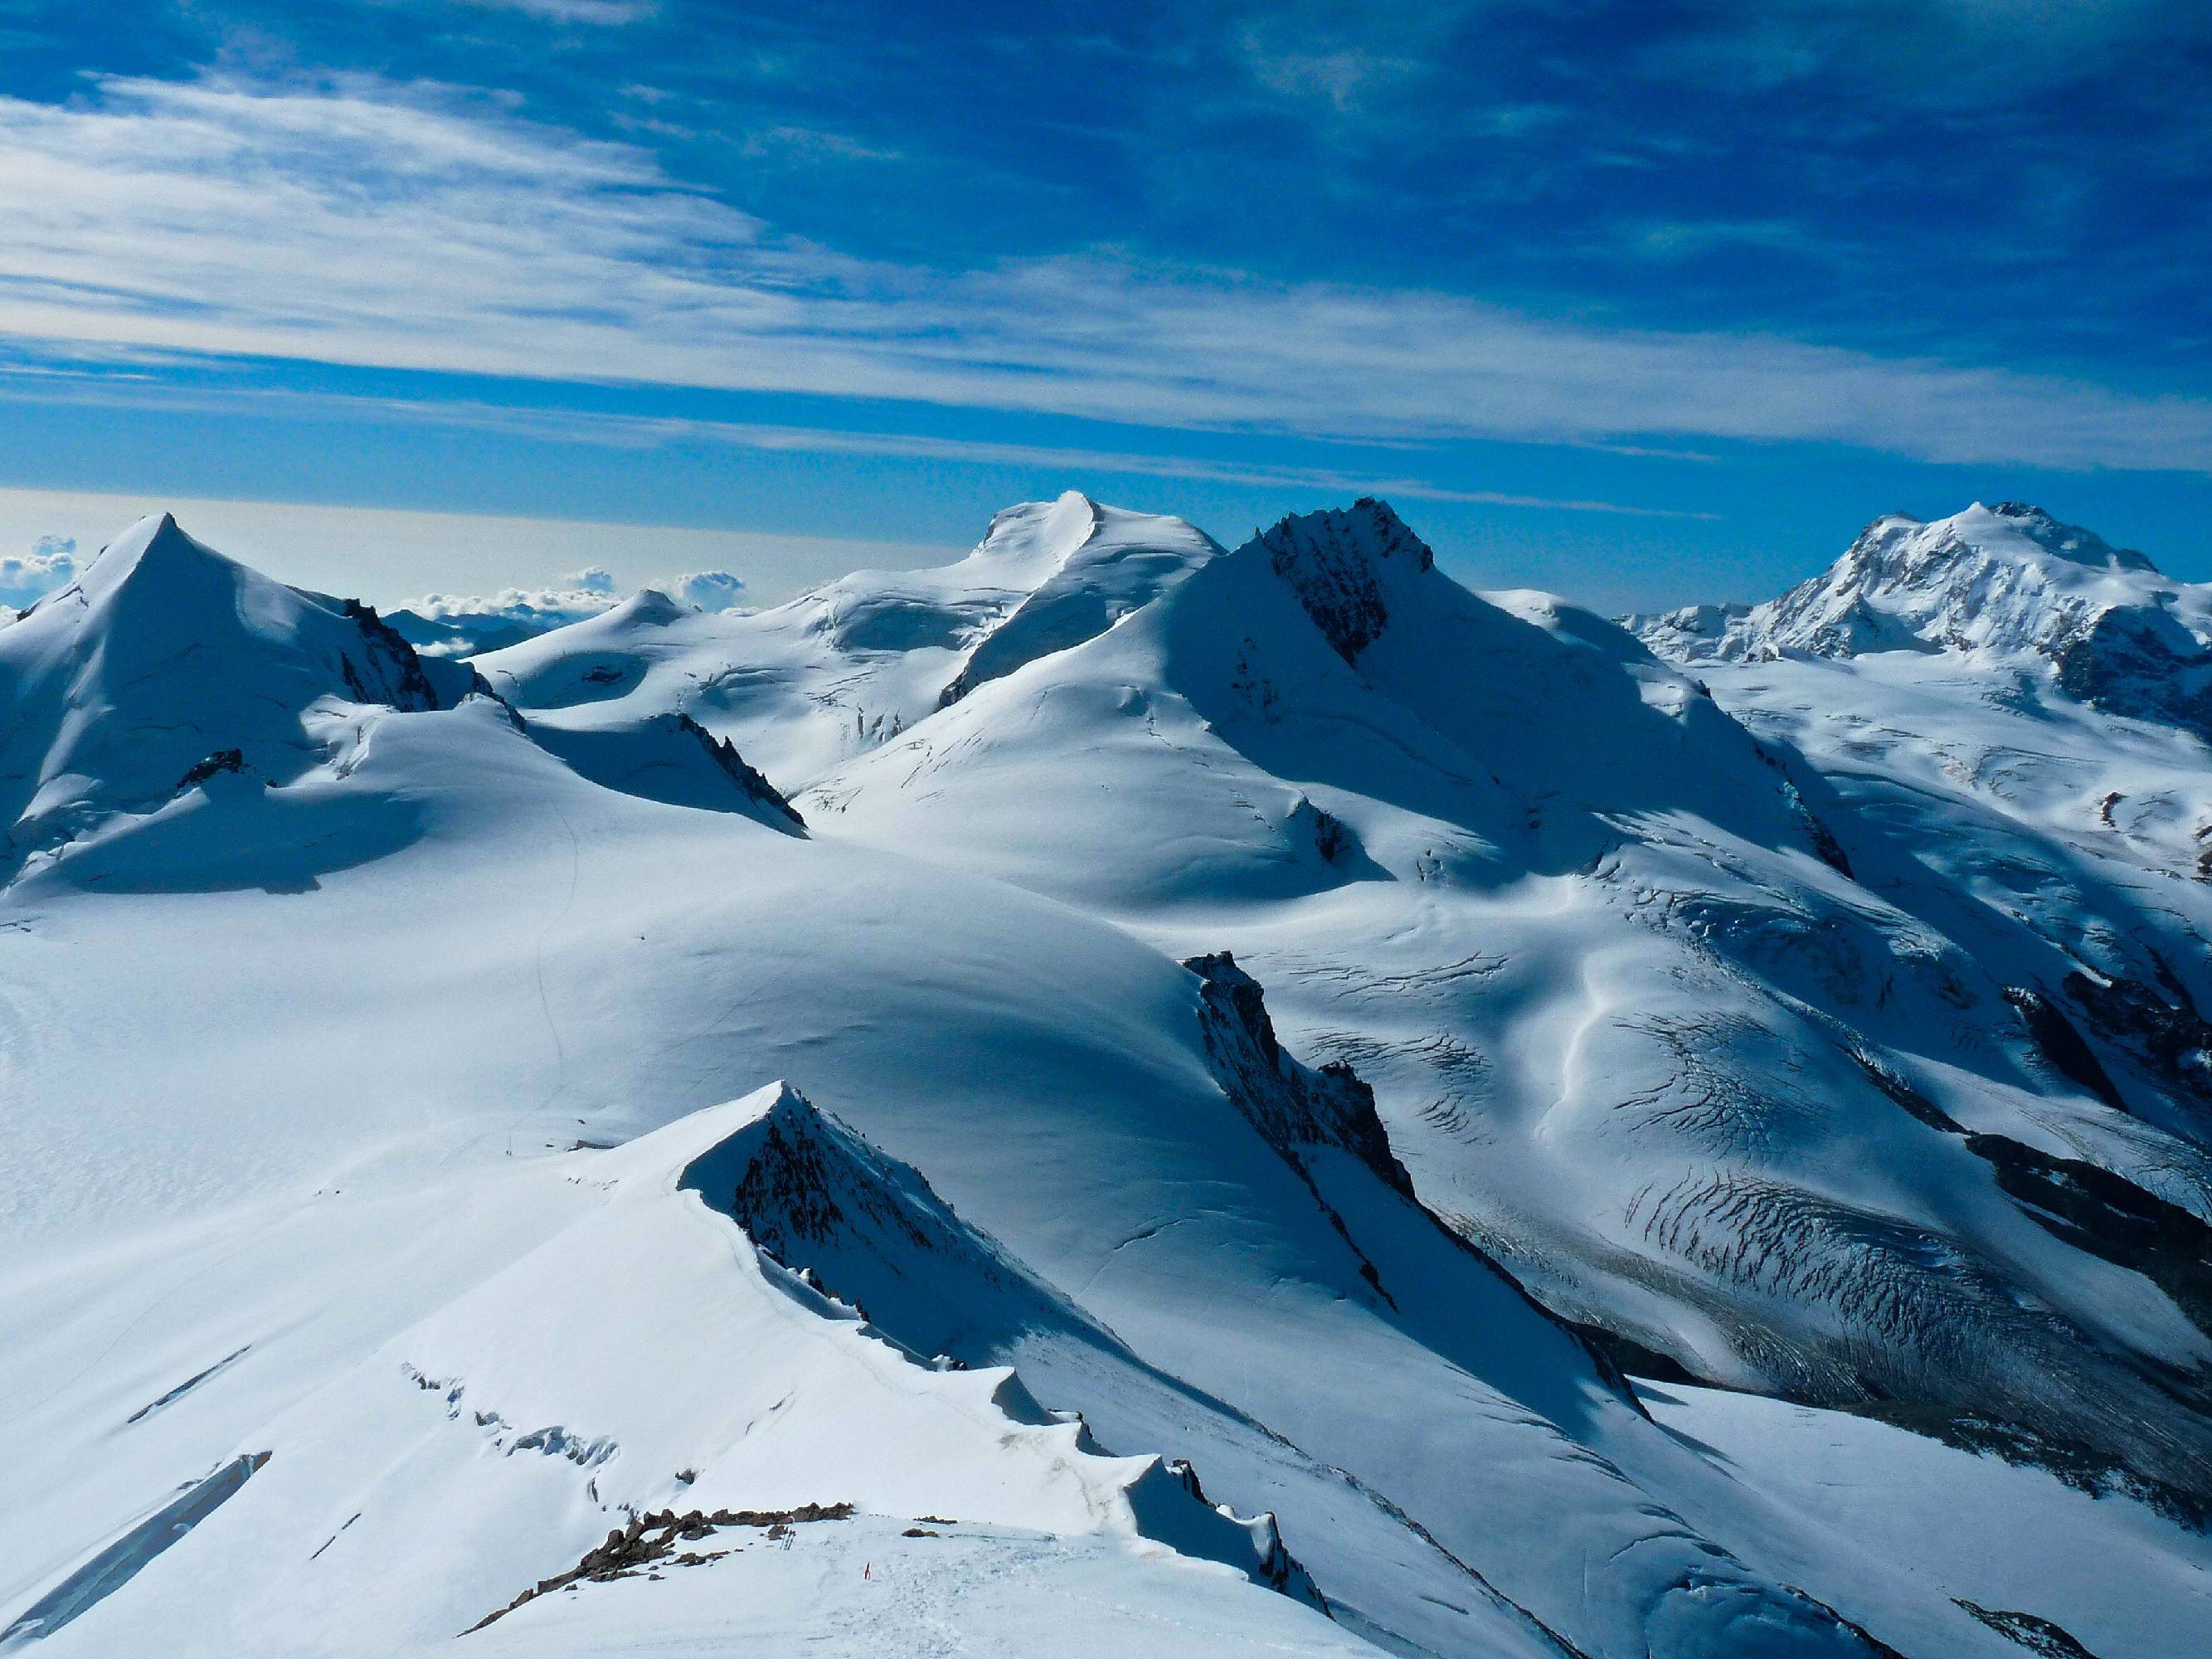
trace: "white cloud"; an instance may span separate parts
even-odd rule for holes
[[[76,544],[75,538],[48,534],[39,538],[27,555],[0,556],[0,606],[22,609],[75,579],[78,567],[75,556]]]
[[[444,621],[491,619],[550,628],[598,615],[617,605],[627,594],[607,570],[595,568],[560,578],[544,588],[507,587],[490,595],[463,595],[433,592],[409,601],[402,607],[421,616]],[[659,591],[681,604],[708,611],[735,609],[746,583],[728,571],[713,570],[646,580],[638,586]]]
[[[556,22],[605,25],[623,25],[654,13],[658,9],[656,0],[462,0],[462,3],[484,8],[520,11]]]
[[[2212,400],[2134,396],[2072,380],[1864,354],[1773,337],[1620,331],[1546,321],[1449,294],[1269,284],[1224,274],[1165,276],[1109,259],[1075,257],[951,275],[854,259],[791,238],[665,176],[646,152],[525,122],[501,106],[447,89],[352,80],[313,89],[109,78],[89,103],[59,106],[0,97],[0,332],[70,349],[239,353],[388,367],[902,398],[1074,415],[1154,426],[1242,427],[1361,438],[1482,436],[1577,441],[1652,434],[1838,441],[1942,461],[2212,470]]]
[[[600,614],[619,602],[612,592],[557,585],[538,589],[508,587],[489,595],[465,595],[433,592],[407,602],[402,609],[441,622],[500,620],[543,630]]]
[[[678,603],[708,611],[721,611],[739,608],[745,583],[733,574],[722,571],[702,571],[670,577],[646,584],[663,592]]]
[[[386,618],[419,648],[433,654],[468,655],[510,645],[601,614],[621,604],[622,595],[611,572],[594,567],[557,580],[556,585],[542,589],[508,587],[491,595],[428,594],[395,609]],[[727,571],[706,571],[648,580],[642,585],[700,610],[720,611],[735,608],[745,583]]]
[[[415,401],[264,388],[155,389],[82,373],[43,375],[27,394],[42,403],[61,400],[98,406],[252,414],[262,418],[309,417],[320,421],[398,415],[422,423],[610,447],[645,449],[667,443],[707,443],[765,452],[873,456],[1048,471],[1073,487],[1093,489],[1085,477],[1117,475],[1227,483],[1253,489],[1345,495],[1375,495],[1399,498],[1654,519],[1716,519],[1717,514],[1592,499],[1450,487],[1392,465],[1364,470],[1272,465],[1224,458],[1019,443],[929,434],[496,405],[462,400]],[[1701,462],[1716,459],[1701,452],[1563,437],[1559,441],[1625,454]],[[5,369],[0,369],[0,397],[9,396]]]

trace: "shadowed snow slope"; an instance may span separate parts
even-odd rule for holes
[[[2016,915],[1923,851],[1923,830],[1743,724],[1617,629],[1541,595],[1468,595],[1380,503],[1293,522],[1229,555],[1189,529],[1070,497],[1004,514],[973,557],[944,571],[855,576],[774,613],[707,617],[651,594],[481,664],[491,695],[411,696],[342,651],[350,614],[188,549],[215,597],[137,659],[227,665],[167,684],[161,714],[256,766],[141,797],[112,694],[18,699],[99,809],[0,889],[0,1411],[18,1503],[0,1504],[0,1630],[46,1654],[1086,1651],[1784,1659],[2013,1656],[2018,1645],[1960,1602],[2096,1629],[2100,1659],[2151,1659],[2203,1618],[2206,1546],[2129,1494],[2180,1504],[2199,1474],[2201,1155],[2164,1075],[2186,1038],[2130,1002],[2118,895],[2051,853],[2046,915]],[[2047,1548],[2136,1540],[2141,1619],[2116,1632],[2093,1596],[2030,1602],[1984,1540],[1854,1531],[1762,1461],[1753,1429],[1651,1420],[1615,1362],[1678,1368],[1996,1443],[2111,1494],[2096,1504],[2039,1472],[2008,1497]],[[805,836],[767,794],[696,811],[706,733],[794,790]],[[0,660],[65,666],[72,649],[40,611],[0,631]],[[1904,1480],[1980,1459],[1901,1432],[1877,1461]]]

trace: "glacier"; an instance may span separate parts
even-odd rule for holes
[[[969,557],[938,570],[858,573],[769,610],[705,610],[655,589],[492,651],[422,650],[367,605],[283,586],[151,518],[0,631],[1,1400],[12,1501],[0,1506],[0,1650],[66,1654],[761,1653],[1865,1656],[2173,1655],[2212,1638],[2212,791],[2209,595],[2029,507],[1875,522],[1832,570],[1772,602],[1609,620],[1542,592],[1468,591],[1383,501],[1291,517],[1231,550],[1190,524],[1068,495],[1002,512]]]

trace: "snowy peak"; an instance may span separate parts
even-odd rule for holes
[[[1849,656],[1880,650],[2033,651],[2052,656],[2104,611],[2171,603],[2174,592],[2141,553],[2113,548],[2088,530],[2060,523],[2039,508],[2004,501],[1993,507],[1977,503],[1959,514],[1925,524],[1899,514],[1870,524],[1835,567],[1746,617],[1743,630],[1753,654],[1792,652],[1820,656]]]
[[[1946,522],[1965,536],[1970,526],[1978,529],[1978,517],[2001,521],[2010,532],[2021,536],[2055,556],[2090,568],[2137,571],[2157,575],[2156,568],[2144,555],[2133,550],[2114,548],[2088,530],[2061,523],[2039,507],[2013,501],[2001,501],[1985,507],[1978,503]]]
[[[609,625],[618,626],[627,623],[642,626],[665,627],[691,613],[691,608],[682,605],[658,588],[643,587],[605,614],[614,621]]]
[[[163,580],[190,581],[196,572],[209,572],[220,568],[237,568],[232,562],[185,532],[172,514],[166,513],[142,519],[100,551],[76,585],[88,602],[95,602],[118,592],[145,572],[151,581]]]
[[[1050,503],[1030,503],[998,514],[983,544],[957,571],[976,567],[1028,586],[1030,591],[975,643],[939,700],[948,707],[977,687],[1036,659],[1083,644],[1174,586],[1222,550],[1212,540],[1182,520],[1104,507],[1073,491]]]
[[[0,632],[0,811],[16,857],[68,842],[116,811],[147,812],[218,773],[237,773],[271,785],[289,781],[325,759],[327,745],[306,726],[310,711],[325,702],[419,711],[451,705],[475,686],[473,673],[459,665],[427,665],[368,605],[291,588],[234,562],[194,539],[167,514],[143,520],[106,548],[82,576]]]
[[[1103,516],[1099,505],[1080,492],[1069,489],[1051,501],[1024,502],[994,514],[985,537],[963,564],[973,567],[986,567],[1008,586],[1034,588],[1048,577],[1098,530]]]
[[[1627,621],[1651,648],[1678,661],[1771,660],[1786,656],[1846,659],[1888,651],[1940,653],[2018,667],[2039,658],[2063,691],[2109,712],[2212,732],[2212,592],[2164,577],[2147,557],[2024,503],[2001,501],[1926,523],[1897,514],[1875,520],[1832,568],[1768,603],[1749,608],[1697,606]]]
[[[1382,633],[1392,613],[1394,591],[1402,592],[1405,581],[1433,569],[1434,554],[1385,501],[1363,497],[1347,509],[1333,509],[1287,517],[1255,538],[1250,546],[1264,550],[1276,575],[1284,580],[1339,655],[1350,664]]]
[[[78,640],[134,671],[185,654],[216,652],[260,658],[270,666],[281,656],[295,673],[330,681],[320,693],[404,709],[437,708],[441,700],[412,647],[362,603],[290,588],[225,556],[191,536],[167,513],[143,520],[101,551],[77,583],[55,600],[74,599],[81,611]]]

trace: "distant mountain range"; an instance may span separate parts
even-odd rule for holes
[[[1190,525],[1066,495],[1001,513],[970,556],[938,570],[858,573],[772,610],[706,611],[653,590],[532,637],[453,637],[270,580],[151,519],[0,632],[1,1407],[17,1502],[0,1506],[0,1650],[231,1654],[883,1652],[1646,1656],[2174,1656],[2212,1630],[2212,594],[2026,506],[1875,522],[1830,570],[1772,601],[1609,621],[1544,593],[1468,592],[1384,502],[1297,516],[1229,551]]]

